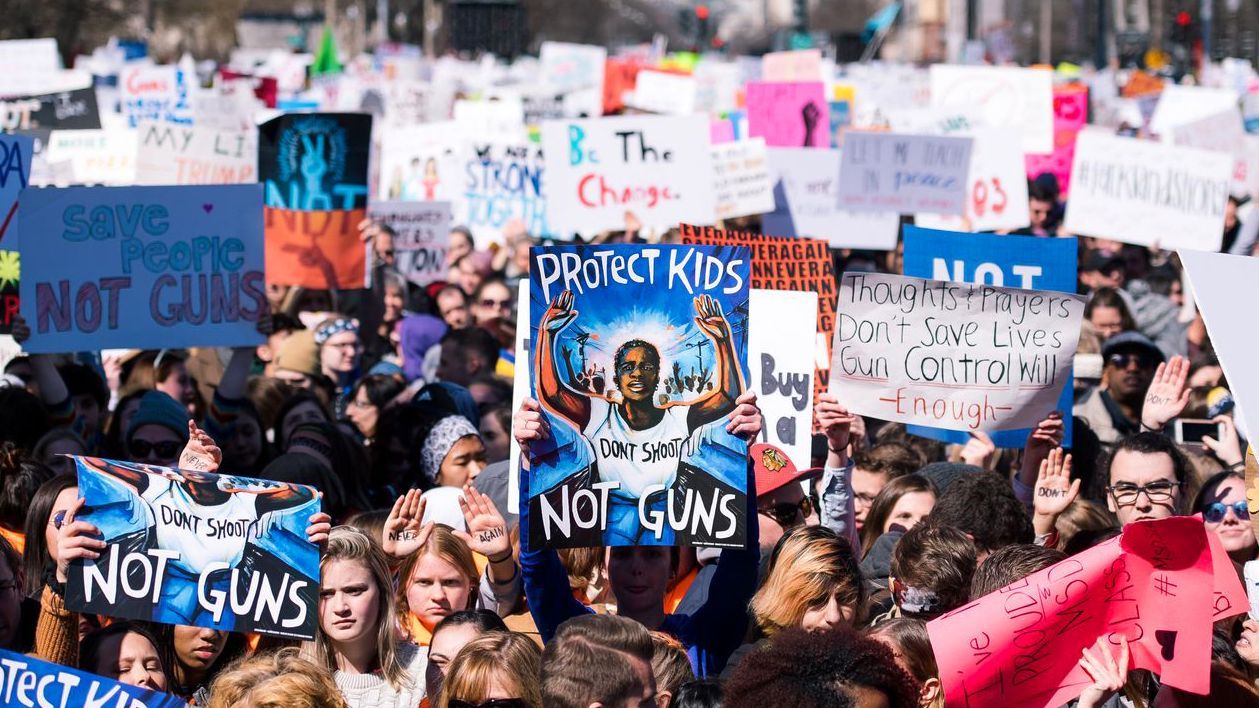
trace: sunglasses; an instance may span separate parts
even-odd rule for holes
[[[769,517],[783,527],[789,527],[796,524],[805,519],[812,513],[813,507],[811,500],[807,496],[798,503],[782,503],[758,509],[758,513]]]
[[[179,441],[162,441],[154,444],[144,440],[135,440],[130,443],[129,447],[132,457],[143,459],[148,458],[154,451],[160,459],[173,459],[178,455],[183,446]]]
[[[1130,364],[1135,363],[1141,368],[1145,369],[1154,368],[1157,362],[1154,358],[1147,354],[1127,353],[1116,353],[1110,355],[1107,361],[1110,366],[1121,369],[1127,368]]]
[[[1214,502],[1206,506],[1203,512],[1204,520],[1210,523],[1219,523],[1225,518],[1227,511],[1231,508],[1236,518],[1241,521],[1247,521],[1250,517],[1248,506],[1246,501],[1238,501],[1230,505],[1220,502]]]
[[[511,300],[497,300],[487,298],[480,300],[480,305],[485,308],[490,308],[505,309],[509,308],[511,304]]]
[[[450,708],[528,708],[528,704],[523,699],[517,698],[508,698],[506,699],[491,699],[477,703],[456,699],[449,700],[447,704]]]

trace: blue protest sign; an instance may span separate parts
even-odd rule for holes
[[[88,505],[78,518],[98,526],[107,546],[98,559],[72,562],[66,587],[66,606],[74,611],[170,624],[192,625],[226,631],[257,632],[283,637],[309,639],[314,637],[319,580],[319,549],[307,540],[305,529],[321,505],[315,489],[309,486],[75,456],[79,490]]]
[[[125,684],[100,676],[5,650],[0,650],[0,701],[6,706],[19,706],[26,708],[57,706],[96,706],[118,708],[183,708],[187,702],[172,695]]]
[[[12,229],[12,235],[7,239],[16,213],[18,196],[28,183],[34,146],[34,141],[30,136],[10,135],[0,135],[0,246],[9,249],[16,249],[16,229]]]
[[[1045,238],[977,233],[964,233],[905,226],[904,274],[908,276],[1007,287],[1075,293],[1077,280],[1077,243],[1075,238]],[[909,425],[910,433],[952,443],[965,443],[970,436],[964,432]],[[1071,410],[1073,399],[1073,387],[1068,380],[1056,405],[1066,421],[1066,447],[1071,445]],[[1030,430],[1000,431],[990,434],[997,447],[1021,448]]]
[[[204,345],[225,347],[252,346],[264,341],[255,324],[267,307],[264,278],[262,188],[259,184],[156,187],[88,187],[32,189],[24,192],[17,222],[29,237],[21,240],[21,311],[33,333],[25,349],[33,353],[68,352],[109,348],[177,348]]]

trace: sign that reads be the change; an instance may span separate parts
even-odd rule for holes
[[[264,282],[262,188],[258,184],[184,187],[75,188],[27,190],[18,217],[20,229],[41,238],[24,238],[21,244],[21,308],[33,334],[26,346],[28,352],[69,352],[107,348],[175,348],[201,345],[252,346],[263,341],[254,324],[268,307]]]
[[[1085,299],[1077,295],[876,274],[849,273],[841,281],[831,372],[831,390],[855,412],[887,420],[952,429],[989,431],[1033,426],[1055,407],[1072,365]]]

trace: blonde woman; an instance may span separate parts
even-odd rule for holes
[[[349,707],[414,708],[425,696],[423,677],[426,669],[426,653],[415,644],[398,639],[396,631],[393,583],[387,556],[374,539],[357,529],[340,525],[332,530],[320,566],[319,627],[314,641],[306,644],[305,653],[318,665],[328,669]]]
[[[509,632],[491,632],[470,642],[461,649],[451,664],[436,703],[436,708],[475,708],[486,706],[497,708],[540,708],[542,704],[539,681],[541,665],[541,651],[535,642],[523,635]]]
[[[347,704],[330,675],[315,664],[300,657],[297,647],[288,647],[279,650],[244,658],[230,665],[211,684],[208,708],[229,708],[245,705],[255,708],[348,708]]]

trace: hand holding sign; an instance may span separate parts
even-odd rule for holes
[[[96,560],[106,548],[106,542],[100,539],[101,533],[98,527],[86,521],[76,521],[77,514],[82,510],[86,503],[85,498],[79,498],[71,509],[66,512],[57,531],[57,554],[56,577],[57,581],[64,584],[68,579],[68,571],[71,561],[78,559]]]
[[[397,499],[388,516],[383,529],[382,549],[393,558],[402,558],[420,549],[428,539],[434,523],[422,524],[426,502],[419,489],[412,489]]]
[[[819,426],[827,437],[828,448],[831,452],[846,457],[853,423],[859,417],[852,414],[830,393],[822,393],[814,410]]]
[[[1076,708],[1096,708],[1106,702],[1110,697],[1123,688],[1126,682],[1130,655],[1128,640],[1121,635],[1118,639],[1119,649],[1117,658],[1113,653],[1106,638],[1100,636],[1093,647],[1093,652],[1087,647],[1083,649],[1079,664],[1094,681],[1081,695]]]

